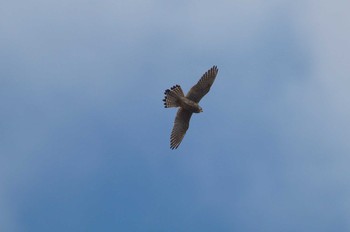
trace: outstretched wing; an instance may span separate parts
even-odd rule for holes
[[[176,118],[175,119],[173,128],[171,133],[170,142],[170,148],[173,149],[177,149],[185,135],[186,132],[189,127],[189,122],[192,115],[192,112],[186,110],[182,108],[180,108],[177,112]]]
[[[215,79],[218,72],[218,70],[217,66],[214,66],[206,72],[200,79],[197,84],[193,86],[187,94],[186,97],[187,98],[193,101],[198,103],[209,91]]]

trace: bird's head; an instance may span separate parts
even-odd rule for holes
[[[199,113],[203,112],[203,109],[196,103],[194,103],[193,108],[193,112],[195,113]]]

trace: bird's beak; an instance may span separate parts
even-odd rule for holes
[[[203,112],[202,108],[200,111],[201,112]]]

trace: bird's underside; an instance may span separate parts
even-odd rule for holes
[[[165,96],[163,100],[165,108],[179,107],[175,119],[173,128],[171,133],[170,142],[170,148],[174,149],[178,148],[186,133],[189,127],[190,119],[193,113],[198,113],[203,112],[201,107],[198,104],[201,99],[208,93],[215,79],[218,72],[217,66],[214,66],[206,72],[200,79],[190,90],[185,97],[180,85],[175,85],[169,89],[165,90]]]

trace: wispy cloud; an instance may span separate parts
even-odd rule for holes
[[[348,69],[350,34],[346,28],[348,3],[257,1],[203,1],[165,2],[155,1],[105,1],[99,2],[71,1],[50,2],[40,1],[13,1],[2,4],[0,12],[0,33],[2,37],[0,60],[4,67],[0,71],[1,134],[0,161],[0,229],[8,231],[45,231],[49,228],[76,230],[83,228],[99,228],[127,230],[179,230],[188,229],[204,231],[209,228],[213,230],[267,231],[296,230],[321,231],[335,227],[343,231],[350,227],[347,219],[350,212],[348,169],[349,108]],[[219,66],[219,74],[211,92],[201,102],[205,113],[194,116],[186,138],[178,151],[170,153],[167,142],[176,110],[163,110],[161,102],[163,90],[174,84],[181,84],[186,91],[197,81],[202,73],[214,64]]]

